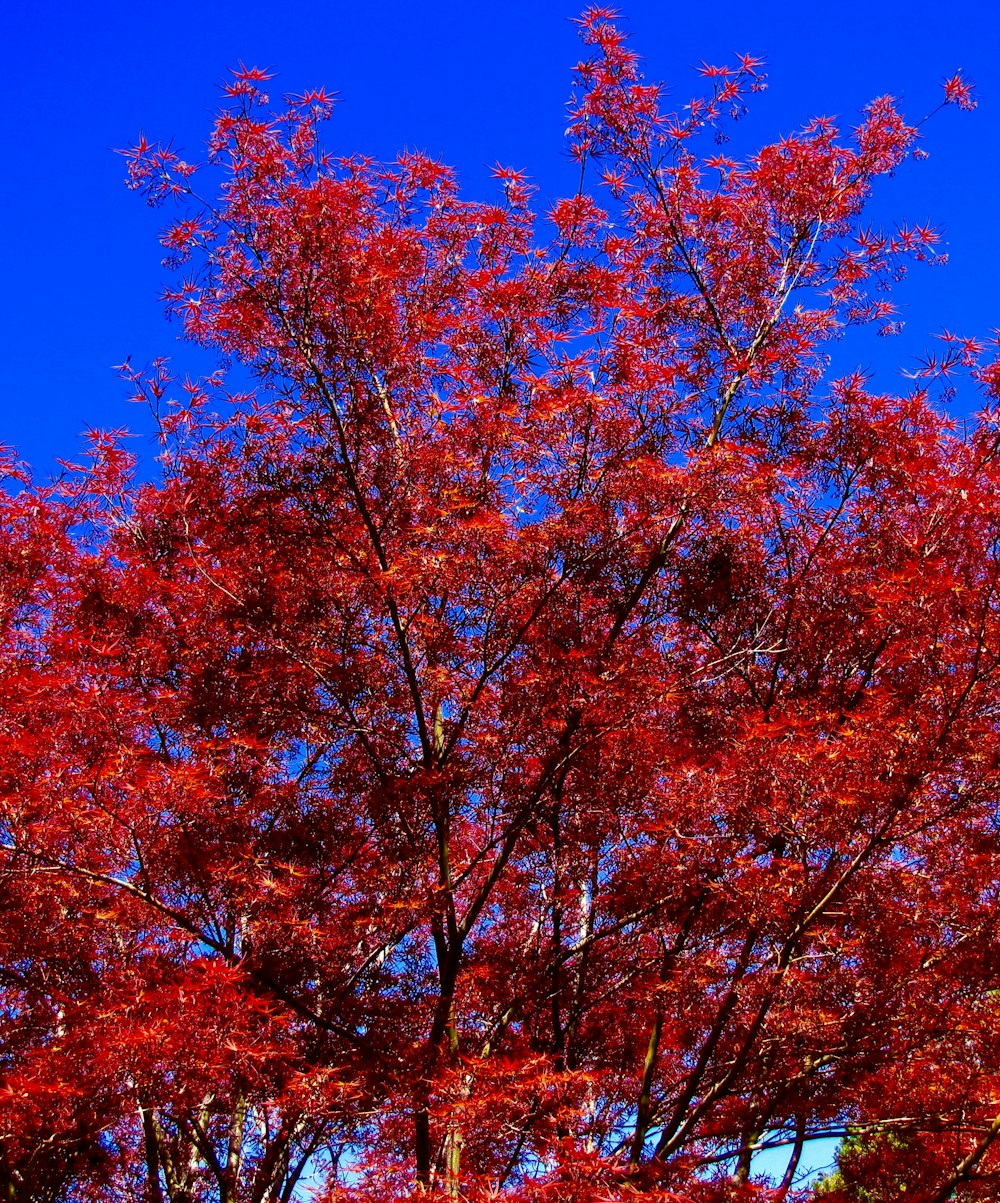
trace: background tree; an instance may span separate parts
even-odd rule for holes
[[[12,702],[5,719],[4,870],[18,896],[58,901],[28,968],[44,980],[67,946],[90,966],[64,1019],[40,989],[47,1041],[72,1028],[113,1108],[89,1130],[120,1195],[158,1202],[284,1200],[321,1177],[330,1200],[429,1196],[531,1200],[790,1198],[806,1141],[850,1134],[836,1191],[887,1180],[882,1148],[911,1151],[890,1173],[919,1199],[992,1198],[999,1177],[996,1030],[998,434],[993,403],[960,428],[933,408],[924,379],[903,397],[877,395],[860,374],[823,384],[828,342],[850,323],[894,321],[884,288],[909,259],[934,257],[932,229],[869,230],[861,217],[873,181],[900,165],[917,137],[888,99],[875,101],[847,140],[825,119],[741,162],[694,150],[761,81],[758,62],[703,69],[708,94],[669,114],[605,11],[588,12],[569,138],[583,170],[602,174],[608,209],[584,192],[554,205],[540,234],[523,177],[500,168],[497,204],[465,202],[446,168],[411,153],[388,165],[324,154],[317,134],[331,101],[315,91],[269,113],[260,71],[238,72],[209,144],[220,199],[200,199],[194,167],[145,142],[128,155],[134,186],[184,207],[164,239],[183,274],[169,298],[188,335],[256,376],[254,390],[228,397],[220,375],[171,405],[165,366],[134,380],[161,414],[163,479],[138,483],[116,438],[98,439],[92,466],[54,491],[16,496],[13,547],[38,545],[3,636]],[[977,344],[949,336],[927,377],[970,367],[994,399],[999,375]],[[791,1151],[782,1183],[755,1181],[754,1153],[777,1144]],[[102,1184],[79,1171],[62,1197],[92,1198]],[[945,98],[969,107],[969,87],[956,77]],[[12,1044],[9,1083],[32,1054]]]

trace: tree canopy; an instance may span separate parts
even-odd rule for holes
[[[888,289],[910,262],[938,255],[934,229],[866,224],[870,188],[916,150],[917,130],[883,97],[846,136],[824,118],[740,161],[712,140],[764,80],[755,59],[702,69],[704,94],[672,113],[605,10],[588,11],[568,134],[582,186],[539,216],[520,172],[497,168],[498,200],[466,201],[448,169],[414,152],[388,164],[324,153],[320,134],[332,100],[317,90],[270,109],[261,70],[234,75],[202,169],[145,140],[127,155],[131,183],[153,201],[180,205],[163,240],[177,273],[167,299],[189,336],[231,367],[206,381],[173,382],[165,362],[130,376],[160,418],[160,475],[146,480],[115,433],[95,436],[90,463],[40,486],[9,458],[0,555],[0,1195],[36,1203],[286,1203],[313,1190],[330,1203],[437,1197],[509,1203],[824,1199],[992,1200],[1000,1182],[999,714],[1000,710],[1000,367],[980,343],[950,334],[898,396],[828,370],[831,343],[850,325],[894,326]],[[962,369],[982,390],[981,412],[959,423],[932,396],[939,381]],[[839,1174],[811,1187],[797,1176],[808,1141],[843,1136]],[[788,1149],[780,1180],[760,1173],[757,1153]],[[972,107],[970,85],[955,76],[944,101]]]

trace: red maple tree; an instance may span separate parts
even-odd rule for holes
[[[425,1197],[535,1201],[786,1199],[993,1199],[1000,1183],[1000,940],[997,929],[1000,666],[1000,372],[977,344],[950,336],[903,396],[879,394],[861,374],[827,380],[827,344],[848,324],[893,325],[884,287],[909,259],[935,256],[930,228],[868,229],[862,215],[872,184],[911,153],[916,135],[888,99],[875,100],[848,138],[823,119],[742,161],[697,149],[762,81],[757,61],[703,70],[706,94],[670,114],[605,10],[586,13],[570,145],[602,199],[583,191],[536,217],[523,176],[500,168],[497,203],[464,201],[449,170],[414,153],[387,165],[324,154],[318,135],[331,99],[315,91],[270,112],[261,71],[238,71],[209,145],[219,199],[200,199],[197,173],[169,150],[143,143],[128,155],[132,184],[183,209],[164,238],[183,280],[168,296],[189,337],[255,375],[254,391],[230,397],[221,373],[176,401],[164,364],[133,378],[160,416],[162,476],[144,484],[114,435],[96,440],[91,465],[42,490],[13,473],[4,505],[0,740],[0,1188],[9,1199],[249,1203]],[[959,426],[931,404],[932,379],[963,366],[983,385],[985,409]],[[808,1141],[843,1136],[839,1174],[809,1187],[796,1177]],[[787,1169],[768,1179],[755,1155],[786,1148]],[[969,106],[969,85],[954,78],[945,99]]]

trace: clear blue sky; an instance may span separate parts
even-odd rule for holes
[[[471,195],[488,191],[487,167],[497,161],[527,169],[547,196],[570,190],[574,182],[562,142],[571,67],[581,55],[570,18],[578,12],[572,0],[511,0],[487,6],[456,0],[302,0],[267,5],[255,0],[182,0],[153,4],[63,1],[8,9],[0,24],[5,53],[6,117],[0,136],[0,211],[5,243],[1,325],[5,357],[0,435],[46,475],[58,456],[75,456],[84,426],[127,426],[149,433],[142,409],[129,405],[110,364],[170,354],[183,368],[198,366],[162,317],[158,296],[165,279],[155,235],[163,218],[122,187],[123,164],[111,151],[134,141],[138,133],[173,141],[196,159],[219,98],[217,83],[237,61],[274,68],[276,92],[325,85],[343,98],[327,135],[330,146],[390,158],[402,146],[416,146],[456,166]],[[859,0],[812,6],[803,0],[726,0],[701,6],[630,0],[620,6],[651,78],[665,79],[681,102],[691,93],[691,65],[744,51],[768,57],[770,85],[740,129],[739,142],[750,148],[824,112],[852,125],[866,99],[888,91],[901,98],[907,115],[918,119],[937,104],[941,79],[960,68],[978,84],[980,107],[972,116],[947,109],[926,127],[929,161],[906,166],[877,196],[878,213],[942,225],[949,243],[948,267],[915,271],[899,293],[908,325],[901,339],[844,350],[867,363],[906,362],[942,327],[980,336],[1000,324],[995,282],[1000,276],[1000,8],[991,1]]]

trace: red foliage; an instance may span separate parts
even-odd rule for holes
[[[463,201],[448,169],[412,153],[389,165],[325,155],[318,134],[332,97],[318,90],[267,111],[263,72],[240,68],[211,138],[208,167],[224,176],[216,203],[198,201],[191,165],[143,140],[129,155],[130,180],[154,203],[174,196],[184,209],[163,239],[184,276],[168,295],[189,336],[257,375],[253,396],[225,397],[223,376],[175,392],[164,364],[132,378],[162,422],[162,480],[138,484],[115,436],[96,438],[92,463],[47,492],[21,485],[5,494],[0,662],[0,980],[6,1026],[0,1045],[0,1185],[13,1199],[274,1202],[314,1184],[328,1201],[432,1197],[534,1201],[788,1199],[805,1141],[849,1135],[829,1198],[994,1199],[1000,1181],[997,716],[1000,711],[1000,435],[993,407],[959,431],[933,407],[921,379],[906,396],[877,395],[861,375],[823,384],[828,343],[850,322],[893,327],[884,287],[909,260],[934,257],[932,229],[870,230],[862,214],[873,180],[899,166],[915,136],[888,98],[877,99],[847,138],[823,119],[741,161],[695,149],[763,83],[758,61],[701,69],[708,93],[668,113],[606,10],[585,13],[570,145],[608,189],[559,201],[542,222],[521,173],[498,166],[496,203]],[[976,341],[951,335],[920,377],[970,370],[996,399],[998,373]],[[784,1145],[793,1159],[782,1184],[760,1177],[755,1151]],[[946,97],[967,108],[968,85],[954,79]]]
[[[977,103],[972,94],[975,86],[962,78],[961,74],[957,74],[944,82],[945,103],[953,103],[963,110],[970,111],[976,107]]]

